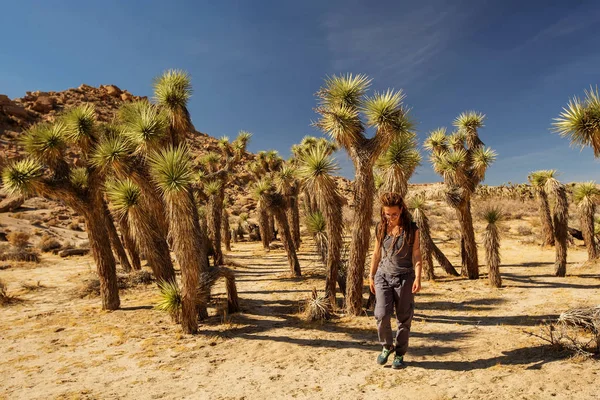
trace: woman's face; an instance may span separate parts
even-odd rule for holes
[[[399,225],[400,217],[401,213],[401,209],[399,206],[395,206],[389,207],[385,206],[384,205],[383,210],[384,215],[390,226],[394,226]]]

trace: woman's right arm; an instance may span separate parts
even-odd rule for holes
[[[381,249],[378,240],[376,236],[375,242],[375,246],[371,261],[371,264],[369,276],[370,280],[369,282],[370,289],[373,294],[375,293],[374,281],[374,277],[377,271],[378,266],[381,258]]]

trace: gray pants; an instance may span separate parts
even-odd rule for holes
[[[412,320],[414,313],[414,295],[412,292],[412,286],[415,278],[414,273],[399,275],[392,275],[378,270],[374,278],[376,302],[374,312],[377,323],[377,328],[379,340],[382,345],[388,348],[393,348],[393,341],[391,325],[391,317],[395,311],[398,328],[395,339],[396,355],[404,355],[408,348],[409,334]]]

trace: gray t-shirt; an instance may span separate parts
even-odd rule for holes
[[[387,235],[384,237],[381,249],[381,259],[379,263],[378,269],[387,274],[395,275],[408,273],[413,271],[412,252],[412,245],[407,243],[408,244],[403,247],[405,236],[404,231],[397,239],[395,244],[393,235]]]

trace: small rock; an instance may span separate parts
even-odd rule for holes
[[[129,93],[127,92],[123,92],[120,97],[122,101],[128,101],[132,100],[133,96]]]
[[[11,197],[7,198],[0,202],[0,212],[4,212],[11,211],[15,210],[23,204],[24,200],[23,196],[17,196],[15,197]]]
[[[29,118],[29,114],[26,109],[20,106],[14,105],[3,105],[2,108],[5,114],[16,117],[21,118]]]

